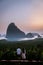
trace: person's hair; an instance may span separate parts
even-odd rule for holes
[[[24,47],[22,50],[23,54],[24,52]]]

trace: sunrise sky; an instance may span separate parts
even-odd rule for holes
[[[13,23],[14,21],[15,25],[17,25],[19,29],[20,29],[26,33],[31,32],[36,32],[43,33],[43,0],[0,0],[0,32],[1,34],[5,34],[8,26],[12,21]]]

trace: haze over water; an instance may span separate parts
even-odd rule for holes
[[[8,41],[24,41],[29,40],[33,40],[39,37],[37,36],[35,36],[31,38],[24,38],[13,40],[14,39],[10,40],[9,40],[4,36],[2,37],[0,37],[0,40],[3,40],[4,39]],[[43,38],[43,35],[41,35],[41,38]]]

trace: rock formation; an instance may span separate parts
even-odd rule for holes
[[[6,38],[7,38],[11,40],[19,39],[20,38],[24,38],[25,37],[25,33],[20,30],[14,23],[10,23],[12,24],[9,24],[8,29],[7,27]]]

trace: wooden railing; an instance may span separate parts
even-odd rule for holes
[[[31,60],[33,61],[25,60],[0,60],[0,62],[43,62],[43,61],[39,61]]]

